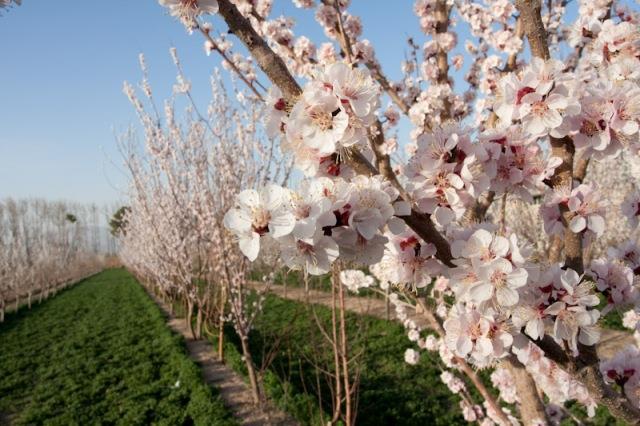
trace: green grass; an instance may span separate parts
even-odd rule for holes
[[[119,269],[105,271],[63,292],[30,311],[24,310],[10,316],[0,327],[0,423],[68,425],[105,424],[140,425],[154,424],[173,425],[235,425],[221,401],[202,380],[199,369],[187,356],[182,339],[170,331],[162,314],[128,272]]]
[[[404,363],[404,350],[411,346],[402,327],[398,324],[370,317],[351,314],[348,318],[349,327],[348,331],[352,353],[362,352],[362,366],[357,421],[358,425],[445,425],[468,424],[462,419],[458,404],[459,400],[440,382],[437,356],[424,353],[418,365],[412,366]],[[332,365],[332,354],[317,329],[311,313],[305,305],[270,295],[266,299],[263,312],[258,317],[250,337],[251,351],[259,367],[270,350],[275,350],[277,354],[265,374],[265,386],[267,394],[281,407],[296,417],[303,424],[321,425],[321,412],[330,413],[329,390],[323,379],[317,387],[315,361],[326,367]],[[244,364],[240,357],[239,341],[230,327],[227,334],[226,362],[239,372],[244,372]],[[326,325],[330,324],[330,309],[316,306],[319,319]],[[318,394],[323,396],[322,411],[318,399]]]
[[[301,271],[295,270],[288,270],[283,268],[273,272],[273,284],[282,286],[286,286],[290,288],[305,288],[304,275]],[[319,291],[330,292],[332,287],[330,274],[324,274],[326,275],[316,276],[311,275],[307,276],[309,289]],[[378,292],[368,288],[361,288],[358,293],[348,293],[352,297],[367,297],[379,299],[384,299],[384,296]],[[273,271],[263,268],[254,268],[249,275],[249,279],[259,282],[263,282],[263,278]],[[371,275],[367,269],[361,268],[366,274]]]

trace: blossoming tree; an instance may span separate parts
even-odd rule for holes
[[[98,207],[62,202],[52,202],[39,199],[5,199],[0,201],[0,323],[4,320],[5,312],[10,303],[16,311],[24,300],[30,309],[33,296],[37,296],[39,301],[55,293],[62,287],[101,270],[107,265],[106,251],[101,241],[101,236],[95,232],[99,230],[99,218],[95,213]]]
[[[547,424],[564,415],[563,403],[576,399],[592,413],[598,404],[632,425],[640,421],[640,351],[633,345],[605,359],[597,350],[600,336],[599,319],[612,311],[626,311],[625,322],[638,328],[640,248],[633,233],[611,235],[604,247],[601,238],[615,223],[605,220],[610,210],[618,210],[632,231],[638,226],[639,193],[620,179],[614,180],[626,193],[622,201],[588,175],[607,163],[612,172],[638,160],[640,109],[640,34],[637,11],[616,0],[579,1],[577,18],[569,23],[564,0],[499,0],[480,2],[460,0],[417,0],[413,7],[425,39],[410,38],[401,81],[388,80],[372,44],[362,37],[362,21],[349,12],[349,0],[293,0],[299,8],[311,9],[329,41],[319,45],[293,32],[293,19],[270,17],[271,0],[159,0],[190,31],[202,34],[206,53],[218,53],[233,76],[247,84],[247,95],[266,104],[263,122],[270,137],[275,138],[303,176],[295,191],[272,183],[240,191],[224,218],[224,225],[236,235],[241,252],[252,262],[277,247],[284,265],[314,275],[329,273],[335,261],[369,269],[381,285],[391,287],[390,298],[416,347],[406,352],[406,362],[416,362],[420,350],[438,351],[446,367],[442,378],[452,391],[460,393],[465,418],[487,424]],[[403,115],[413,124],[404,162],[399,154],[395,128]],[[451,54],[459,41],[454,20],[468,26],[473,39],[465,40],[466,56]],[[430,330],[421,330],[407,318],[406,306],[417,306],[430,323]],[[501,395],[496,399],[474,370],[495,366],[492,382]],[[451,77],[468,61],[467,91],[456,91]],[[226,35],[218,35],[206,15],[218,15],[241,46]],[[513,226],[517,204],[530,214],[530,225]],[[351,288],[369,285],[367,280],[349,272],[342,279]],[[467,385],[475,386],[484,399],[483,407],[468,398]],[[273,85],[266,91],[259,80],[266,76]],[[517,412],[501,406],[500,401],[516,404]]]
[[[255,403],[260,403],[262,398],[259,380],[250,350],[248,337],[255,315],[260,310],[261,299],[254,303],[246,298],[250,290],[246,288],[248,264],[231,235],[223,226],[224,214],[235,204],[235,196],[241,188],[262,188],[267,181],[284,183],[291,169],[291,160],[275,156],[274,142],[260,135],[264,132],[255,124],[264,111],[264,103],[254,98],[244,99],[241,92],[236,93],[236,103],[230,99],[218,73],[211,80],[212,98],[205,114],[201,114],[193,101],[190,83],[184,75],[175,49],[170,50],[178,71],[173,97],[165,102],[163,114],[159,113],[148,78],[144,57],[139,56],[144,78],[140,85],[142,96],[127,82],[124,89],[139,116],[145,142],[141,151],[133,130],[122,138],[120,146],[130,177],[129,205],[121,217],[125,224],[121,235],[122,249],[120,255],[127,267],[134,272],[143,283],[156,292],[171,305],[183,303],[187,324],[194,338],[201,338],[209,323],[217,327],[218,356],[223,357],[225,323],[231,323],[241,340],[243,357],[250,379]],[[183,118],[176,113],[175,104],[185,99],[188,107]],[[275,204],[279,193],[267,194]],[[243,250],[249,250],[249,243],[241,245]]]

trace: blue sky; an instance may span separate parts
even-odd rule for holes
[[[166,14],[156,0],[121,0],[99,1],[77,0],[24,0],[22,5],[0,16],[0,53],[3,62],[0,71],[0,198],[33,196],[104,204],[124,199],[126,177],[118,168],[120,161],[114,137],[136,122],[135,113],[122,93],[122,81],[139,82],[138,53],[144,53],[150,70],[150,79],[157,99],[169,97],[176,74],[167,50],[173,45],[178,49],[186,74],[192,82],[197,102],[203,105],[208,101],[208,80],[214,67],[219,65],[219,58],[204,56],[201,37],[188,35],[182,26]],[[391,79],[400,77],[400,62],[404,57],[407,35],[413,35],[419,43],[423,41],[416,18],[412,11],[413,1],[405,0],[391,3],[386,0],[353,0],[350,11],[364,20],[364,34],[376,47],[378,57]],[[327,40],[310,11],[296,9],[289,0],[275,0],[272,16],[283,14],[296,18],[296,35],[306,35],[317,43]],[[227,29],[221,21],[213,20],[215,28]],[[461,46],[467,33],[463,31],[459,38]],[[405,124],[400,136],[405,135],[408,128]]]

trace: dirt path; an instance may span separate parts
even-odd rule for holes
[[[271,425],[286,426],[299,424],[287,414],[271,406],[261,409],[256,408],[252,402],[251,391],[240,375],[217,359],[213,346],[207,340],[194,340],[191,336],[185,320],[174,316],[169,310],[167,305],[154,295],[147,292],[165,314],[171,329],[184,337],[189,355],[200,366],[205,382],[216,389],[220,394],[225,404],[231,411],[236,419],[241,425],[254,426]]]
[[[612,356],[621,349],[630,344],[634,344],[634,339],[631,333],[622,331],[607,329],[601,329],[601,338],[597,348],[597,351],[601,358],[608,358]],[[380,318],[386,318],[386,304],[384,300],[367,297],[349,296],[346,297],[345,303],[347,310],[360,314],[365,314]],[[286,287],[279,285],[271,285],[270,292],[280,297],[297,301],[305,301],[306,297],[304,289],[299,287]],[[309,290],[309,298],[313,303],[327,306],[331,306],[331,294],[327,292],[315,290]],[[422,328],[428,328],[427,322],[420,314],[410,311],[409,318],[413,320]],[[257,290],[264,288],[264,284],[257,282],[251,282],[250,285]],[[391,306],[390,318],[395,321],[395,314],[393,306]]]

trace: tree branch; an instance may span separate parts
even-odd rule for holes
[[[408,115],[410,107],[407,104],[392,86],[386,76],[384,75],[380,65],[372,61],[368,61],[365,65],[370,71],[372,75],[378,82],[382,88],[388,95],[397,107],[406,115]]]
[[[520,413],[521,419],[524,425],[529,425],[538,424],[540,420],[546,421],[547,419],[544,404],[537,390],[536,384],[532,377],[513,354],[503,360],[503,366],[510,372],[513,377],[519,401],[518,405]]]
[[[436,34],[446,33],[448,31],[449,23],[449,15],[450,11],[446,0],[437,0],[435,7],[436,27]],[[438,73],[437,82],[440,84],[445,84],[449,85],[449,73],[448,52],[439,46],[436,55],[436,61],[439,72]],[[443,98],[443,109],[440,113],[440,121],[443,122],[451,118],[451,105],[448,98]]]
[[[285,63],[280,56],[276,55],[273,51],[247,20],[229,0],[222,0],[218,2],[219,6],[219,12],[227,24],[230,32],[234,34],[242,41],[263,71],[273,83],[282,91],[286,99],[295,100],[302,92],[300,87],[288,70]]]
[[[580,355],[576,358],[569,358],[561,348],[547,337],[540,342],[535,342],[545,351],[545,355],[559,364],[566,366],[568,371],[574,374],[587,388],[596,401],[606,406],[614,416],[621,418],[631,424],[638,424],[640,420],[640,410],[632,406],[629,401],[605,384],[598,370],[598,358],[594,346],[579,345]],[[516,0],[516,6],[520,13],[520,18],[533,55],[546,60],[550,58],[546,32],[540,15],[541,9],[540,0]],[[570,137],[560,138],[551,138],[552,155],[561,158],[562,163],[555,171],[551,179],[552,187],[556,190],[572,190],[573,166],[575,148]],[[571,218],[567,205],[561,205],[561,212],[565,228],[564,239],[565,265],[575,270],[580,274],[583,272],[582,249],[582,239],[580,234],[575,234],[569,229],[568,223]]]

